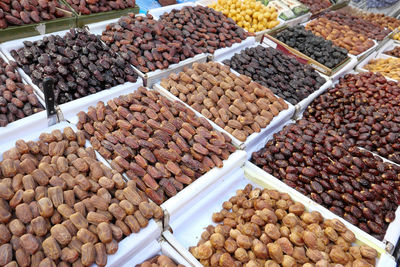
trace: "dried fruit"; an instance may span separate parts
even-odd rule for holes
[[[179,97],[193,108],[207,117],[226,130],[241,141],[245,141],[248,136],[255,132],[260,132],[262,128],[267,127],[276,114],[272,115],[274,110],[278,113],[283,110],[288,108],[287,104],[282,99],[275,97],[271,91],[257,83],[251,81],[251,79],[242,75],[238,76],[232,73],[224,66],[218,63],[212,62],[195,64],[191,68],[177,74],[171,74],[168,79],[162,79],[161,84],[169,91]],[[197,143],[193,144],[193,149],[198,153],[204,155],[208,155],[209,151],[219,154],[221,149],[215,146],[200,136],[195,135],[194,139]],[[257,101],[258,105],[246,105],[246,95],[253,95],[261,90],[262,94]],[[192,73],[196,73],[196,79],[207,81],[212,81],[214,87],[205,89],[203,85],[192,79],[186,80]],[[189,128],[190,133],[183,127],[179,132],[184,138],[191,139],[196,132]],[[230,84],[226,82],[227,75],[231,80]],[[271,114],[270,116],[262,116],[263,112]],[[212,97],[205,98],[205,94]]]
[[[128,201],[130,205],[122,200],[119,205],[129,216],[135,212],[133,205],[138,206],[142,217],[147,218],[154,215],[154,210],[147,205],[137,191],[136,187],[144,191],[156,204],[160,204],[170,197],[175,195],[186,186],[206,172],[215,165],[221,168],[223,160],[228,158],[230,153],[234,152],[235,148],[230,144],[231,140],[228,136],[212,130],[211,125],[206,121],[196,117],[194,113],[177,102],[173,103],[158,94],[142,87],[133,93],[110,100],[106,106],[101,102],[95,107],[90,107],[88,113],[81,113],[81,123],[77,127],[83,130],[99,153],[109,160],[113,168],[119,172],[125,172],[128,177],[136,183],[134,189],[127,187],[121,191],[123,198]],[[121,123],[112,128],[108,129],[104,136],[124,132],[125,139],[113,143],[107,139],[99,141],[102,137],[88,129],[87,125],[95,126],[100,123],[105,123],[109,120],[118,121],[119,118],[126,118],[130,125],[137,124],[134,130],[127,131]],[[163,118],[158,124],[148,123],[154,121],[154,114],[148,112],[149,109],[160,111]],[[101,177],[98,182],[102,186],[106,188],[115,186],[113,180]],[[101,118],[94,117],[98,110],[103,110],[108,115]],[[181,135],[183,129],[192,136],[188,138]],[[203,145],[192,140],[201,140],[208,142]],[[145,225],[146,221],[137,219],[141,225]],[[138,144],[132,147],[133,141]],[[129,105],[129,110],[124,107]],[[94,144],[99,142],[98,147]],[[157,215],[161,216],[159,210]]]
[[[62,37],[51,35],[40,40],[32,42],[24,42],[24,47],[17,50],[12,50],[10,53],[27,75],[31,77],[33,83],[43,90],[42,80],[46,77],[51,77],[58,82],[55,87],[55,99],[57,104],[62,104],[124,83],[128,81],[133,82],[137,81],[137,75],[129,64],[125,60],[110,49],[105,47],[101,41],[100,38],[82,29],[72,29]],[[40,53],[38,52],[40,46]]]
[[[338,264],[345,266],[350,266],[355,263],[360,264],[364,261],[375,262],[377,255],[375,250],[367,246],[353,245],[354,241],[349,239],[351,232],[338,220],[325,220],[319,212],[307,212],[302,204],[293,201],[288,194],[266,189],[254,188],[249,184],[245,188],[237,190],[236,195],[223,203],[221,211],[217,213],[220,218],[214,221],[217,214],[213,213],[213,220],[217,225],[206,227],[197,246],[188,249],[204,266],[212,265],[235,266],[235,262],[244,266],[259,266],[260,261],[265,266],[275,267],[280,266],[328,266]],[[261,201],[266,203],[263,209],[256,209],[262,206]],[[277,216],[273,220],[268,211]],[[290,210],[297,210],[297,214],[287,212]],[[347,240],[337,233],[348,237]]]

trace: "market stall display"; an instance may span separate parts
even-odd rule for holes
[[[362,34],[369,38],[378,40],[379,41],[383,40],[387,35],[391,33],[391,29],[386,29],[381,25],[364,19],[355,15],[352,15],[346,12],[341,12],[341,10],[325,13],[322,17],[332,21],[336,21],[339,25],[345,25],[349,26],[351,30],[357,33]]]
[[[28,41],[24,42],[24,46],[16,50],[11,50],[10,54],[17,62],[19,67],[31,78],[33,83],[43,90],[42,80],[46,77],[50,77],[54,79],[56,83],[54,94],[55,98],[57,104],[62,104],[127,82],[135,82],[137,79],[137,75],[132,67],[121,57],[116,53],[104,45],[98,37],[89,33],[85,30],[76,28],[69,31],[63,36],[55,35],[46,36],[42,39],[32,42]]]
[[[295,105],[321,87],[327,81],[317,73],[312,67],[299,63],[294,57],[284,54],[280,51],[276,50],[271,47],[260,46],[244,49],[240,54],[236,54],[229,60],[224,60],[223,63],[229,66],[234,70],[251,78],[255,81],[269,88],[276,95]]]
[[[332,3],[328,0],[316,0],[318,1],[312,0],[299,0],[299,1],[307,6],[310,10],[312,14],[316,14],[321,12],[322,11],[326,10],[332,6]]]
[[[120,173],[125,173],[131,180],[135,181],[138,187],[145,192],[155,203],[160,204],[180,191],[186,186],[214,167],[222,168],[224,162],[235,149],[228,136],[214,130],[205,118],[199,118],[181,103],[172,102],[161,96],[156,92],[141,87],[134,93],[116,98],[107,102],[107,106],[102,102],[98,103],[96,107],[90,107],[87,113],[82,112],[78,113],[79,121],[77,127],[83,130],[93,146],[105,159],[109,160],[112,167]]]
[[[217,225],[209,225],[202,234],[198,245],[189,249],[194,256],[205,266],[221,263],[221,266],[233,266],[237,263],[258,267],[260,263],[266,266],[293,266],[297,264],[315,264],[319,266],[336,263],[344,265],[349,263],[354,266],[375,264],[378,254],[376,250],[368,246],[351,245],[356,239],[354,234],[346,228],[344,224],[337,219],[327,220],[317,211],[308,212],[302,203],[293,201],[289,195],[275,190],[262,189],[249,184],[242,189],[237,190],[237,194],[223,202],[221,211],[213,213],[212,220]],[[223,247],[225,251],[221,251]]]
[[[2,154],[1,171],[2,213],[1,217],[2,225],[1,230],[2,244],[0,248],[2,256],[0,265],[15,264],[22,266],[64,266],[73,265],[88,266],[95,263],[100,266],[107,265],[107,255],[117,253],[118,243],[132,233],[137,233],[147,226],[152,218],[162,219],[163,213],[161,208],[148,200],[144,193],[137,189],[135,183],[130,182],[126,183],[121,175],[98,160],[93,148],[85,146],[86,140],[82,131],[75,132],[70,126],[63,129],[55,129],[50,133],[43,133],[34,140],[18,140],[15,144]]]
[[[299,51],[315,60],[329,68],[333,69],[347,59],[348,50],[333,45],[332,41],[325,40],[325,39],[319,36],[314,35],[311,31],[306,30],[302,25],[293,27],[289,27],[280,32],[275,36],[278,40]]]
[[[135,6],[135,1],[133,0],[110,0],[112,1],[106,0],[86,0],[82,1],[78,0],[66,0],[67,3],[78,13],[85,15],[87,15],[95,13],[104,12],[129,8],[134,8]]]
[[[4,127],[15,121],[29,116],[44,110],[44,108],[33,91],[32,87],[23,83],[21,77],[16,69],[17,65],[15,62],[6,63],[1,57],[0,60],[0,77],[0,127]]]
[[[276,26],[280,23],[277,19],[278,15],[277,11],[273,6],[267,7],[260,2],[255,0],[246,1],[236,0],[219,0],[209,5],[209,7],[221,12],[228,17],[234,20],[239,26],[252,33],[274,28]]]
[[[390,255],[400,239],[400,132],[399,83],[400,50],[397,40],[400,21],[387,15],[363,11],[359,4],[324,0],[201,0],[152,9],[146,14],[135,14],[139,9],[134,0],[0,0],[0,42],[17,39],[0,44],[0,253],[0,266],[190,266],[222,266],[269,267],[274,266],[333,267],[395,267],[395,262]],[[56,125],[44,107],[53,105],[44,96],[43,84],[48,76],[55,81]],[[398,14],[397,5],[381,11],[386,14]]]
[[[0,1],[0,29],[4,29],[11,26],[18,26],[27,24],[38,23],[43,21],[52,20],[59,18],[65,17],[65,11],[61,8],[66,8],[66,6],[61,4],[56,0],[41,0],[37,1],[15,0],[11,1],[7,0],[8,1]]]
[[[400,89],[397,83],[386,79],[381,74],[365,73],[358,74],[349,74],[342,78],[336,86],[315,100],[304,113],[303,117],[310,121],[323,123],[328,128],[336,131],[356,146],[361,147],[378,154],[398,164],[400,163],[400,139],[398,131],[400,126],[398,102]],[[356,114],[362,114],[360,117]]]
[[[306,24],[305,28],[312,31],[315,35],[320,36],[328,40],[330,40],[337,46],[344,48],[348,50],[350,54],[354,55],[358,55],[366,51],[375,45],[374,41],[363,34],[354,32],[349,26],[340,24],[338,22],[330,20],[324,17],[320,17]]]
[[[247,137],[256,132],[260,132],[262,128],[266,128],[274,118],[283,110],[288,109],[288,106],[283,99],[275,96],[269,89],[254,82],[248,77],[244,75],[239,76],[231,72],[229,67],[215,62],[210,62],[201,64],[194,64],[192,68],[177,74],[171,74],[168,78],[161,81],[160,85],[187,104],[241,141],[246,141]]]
[[[400,166],[385,162],[380,158],[365,150],[359,148],[350,141],[335,131],[326,129],[322,123],[300,120],[293,124],[286,126],[269,141],[261,151],[253,153],[252,161],[264,170],[333,212],[379,240],[383,239],[388,226],[395,218],[395,212],[400,202],[400,194],[397,188],[397,176],[400,171]]]

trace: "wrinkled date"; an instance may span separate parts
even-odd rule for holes
[[[184,7],[181,11],[173,10],[169,14],[165,14],[157,21],[149,14],[145,17],[129,14],[129,16],[122,17],[117,23],[109,24],[103,33],[101,39],[110,46],[112,50],[120,52],[121,56],[144,73],[160,69],[167,69],[169,65],[178,63],[197,54],[206,53],[212,53],[219,48],[228,47],[245,39],[248,35],[244,30],[235,24],[233,20],[227,18],[221,13],[206,7],[197,6],[195,7]]]
[[[329,0],[317,0],[319,1],[311,0],[298,0],[302,3],[309,7],[312,14],[315,14],[325,9],[329,8],[332,4]]]
[[[363,34],[369,38],[378,40],[380,41],[384,39],[391,31],[390,29],[386,29],[379,24],[374,23],[357,16],[353,16],[353,15],[347,12],[343,11],[334,11],[326,13],[322,16],[332,21],[335,21],[340,24],[349,26],[351,30],[357,33]]]
[[[370,152],[358,148],[350,141],[333,130],[328,130],[323,124],[302,119],[285,127],[270,140],[264,148],[252,154],[252,161],[263,169],[330,210],[365,231],[382,240],[389,223],[395,219],[395,211],[400,203],[400,196],[398,176],[400,172],[400,167],[383,161]]]
[[[184,41],[205,53],[214,53],[214,51],[220,48],[230,47],[235,43],[239,43],[250,35],[235,23],[232,19],[227,17],[220,12],[208,7],[198,5],[194,7],[186,6],[180,10],[174,9],[169,13],[163,14],[160,18],[160,23],[171,23],[175,25],[175,27],[182,30]]]
[[[142,267],[146,267],[150,266],[155,267],[161,266],[160,267],[166,266],[175,267],[185,267],[184,265],[180,264],[176,264],[173,259],[169,258],[168,256],[162,255],[158,255],[154,257],[150,259],[149,259],[144,262],[137,265],[135,266]]]
[[[245,141],[248,136],[255,132],[260,132],[261,129],[267,127],[273,118],[278,115],[281,111],[288,108],[288,106],[283,99],[277,97],[267,88],[251,81],[249,77],[242,75],[238,76],[230,71],[230,67],[214,62],[207,63],[194,63],[191,69],[186,69],[178,74],[171,74],[168,79],[163,79],[160,84],[166,89],[209,119],[213,120],[215,123],[241,141]]]
[[[285,55],[281,52],[270,47],[268,48],[261,46],[245,49],[240,54],[236,54],[229,60],[222,62],[240,73],[252,78],[255,81],[269,88],[275,94],[292,104],[296,104],[321,87],[326,82],[324,78],[319,75],[312,67],[299,63],[293,56]]]
[[[361,147],[374,152],[396,163],[400,163],[400,110],[399,106],[400,100],[400,88],[398,83],[388,80],[380,74],[365,73],[354,75],[353,74],[344,76],[337,85],[316,99],[303,114],[308,120],[323,123],[327,127],[338,132],[354,145]]]
[[[235,149],[229,137],[214,130],[205,118],[199,118],[182,104],[170,101],[153,91],[149,91],[141,87],[130,95],[124,95],[109,101],[107,105],[100,101],[96,107],[90,107],[87,113],[82,112],[78,113],[79,120],[78,129],[82,129],[94,148],[104,157],[110,161],[113,168],[119,172],[125,172],[129,178],[136,182],[137,186],[144,191],[152,200],[158,204],[175,195],[186,186],[215,166],[222,167],[224,162]]]
[[[333,43],[319,36],[315,36],[311,31],[305,30],[304,26],[298,25],[299,26],[289,27],[282,31],[277,34],[276,37],[278,40],[292,47],[310,57],[329,68],[334,68],[348,58],[347,55],[348,51],[347,50],[333,45]]]
[[[308,23],[305,27],[307,30],[311,30],[315,35],[320,36],[327,40],[331,40],[335,45],[347,49],[351,55],[358,55],[367,50],[375,45],[374,41],[370,39],[364,34],[355,32],[347,25],[342,25],[335,21],[327,19],[326,17],[320,17],[315,19]]]
[[[99,266],[105,266],[107,262],[107,254],[114,254],[118,248],[118,242],[132,233],[136,233],[146,226],[151,218],[161,219],[163,215],[161,208],[154,203],[150,203],[145,193],[136,188],[136,184],[132,181],[126,183],[121,175],[98,161],[93,148],[85,148],[85,137],[82,131],[75,132],[68,126],[62,131],[58,130],[41,134],[38,141],[28,141],[18,140],[14,147],[4,153],[0,166],[0,194],[1,200],[0,211],[0,233],[2,245],[0,249],[0,265],[7,266],[89,266],[95,263]]]
[[[87,15],[94,13],[104,12],[129,8],[134,8],[135,6],[135,0],[87,0],[81,1],[71,0],[67,0],[67,3],[70,4],[73,9],[77,12],[82,14]]]
[[[375,266],[377,254],[376,250],[366,245],[353,245],[356,240],[355,236],[339,219],[325,220],[320,213],[315,211],[311,212],[307,211],[302,203],[293,201],[287,193],[283,193],[273,190],[254,188],[249,184],[245,188],[237,190],[236,194],[222,204],[222,209],[212,215],[212,219],[216,226],[209,225],[201,235],[201,239],[195,247],[190,247],[189,251],[205,266],[264,266],[268,267],[285,266]]]
[[[362,18],[376,24],[389,29],[394,30],[399,27],[400,27],[400,20],[393,17],[387,16],[383,14],[369,12],[367,13],[362,15]]]
[[[56,81],[55,86],[55,95],[56,103],[61,104],[122,84],[128,81],[134,83],[137,79],[137,75],[129,63],[103,44],[99,38],[83,29],[71,29],[64,37],[53,35],[47,36],[40,40],[33,42],[24,42],[24,47],[17,50],[12,50],[11,54],[25,73],[29,75],[34,83],[42,89],[42,82],[44,78],[51,77]]]
[[[4,60],[0,58],[0,127],[5,127],[7,124],[31,115],[38,112],[42,111],[43,107],[40,103],[31,86],[22,83],[22,79],[16,69],[17,65],[14,61],[7,64]]]
[[[67,9],[67,7],[54,0],[2,0],[0,3],[0,30],[11,26],[38,23],[42,21],[51,20],[65,16],[65,13],[59,8]]]

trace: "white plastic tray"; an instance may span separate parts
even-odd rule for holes
[[[214,168],[196,180],[181,191],[175,196],[169,199],[160,206],[164,211],[164,226],[169,225],[169,222],[179,218],[180,214],[185,213],[189,209],[191,209],[191,206],[187,205],[190,201],[192,199],[201,194],[222,177],[235,170],[243,166],[247,158],[247,153],[243,151],[239,150],[231,155],[228,159],[224,161],[224,166],[221,168]]]
[[[344,66],[330,77],[330,78],[332,81],[333,82],[338,80],[342,77],[349,72],[354,69],[358,62],[358,60],[356,56],[349,54],[347,55],[350,57],[350,61]]]
[[[161,233],[162,226],[153,219],[149,221],[148,227],[141,229],[140,233],[133,233],[119,242],[118,245],[118,251],[113,255],[108,255],[107,262],[107,266],[113,266],[118,267],[122,263],[126,262],[136,251],[142,248],[143,242],[149,242],[154,239],[159,237]],[[71,127],[74,131],[78,131],[75,126],[66,122],[62,122],[42,130],[28,133],[28,135],[25,131],[25,136],[20,138],[26,141],[34,141],[39,140],[40,133],[49,133],[54,130],[58,129],[62,131],[66,127]],[[4,143],[0,143],[0,162],[3,158],[3,153],[11,148],[15,146],[15,140]],[[95,152],[98,160],[104,164],[109,167],[108,163],[96,152]],[[85,146],[90,146],[88,141]]]
[[[262,138],[269,134],[274,128],[288,120],[293,116],[295,110],[294,106],[286,102],[288,105],[288,109],[282,111],[275,117],[273,119],[266,128],[262,128],[259,133],[254,133],[247,137],[245,143],[239,140],[233,136],[228,132],[219,126],[214,122],[212,120],[208,119],[203,115],[184,102],[179,99],[167,90],[158,83],[152,87],[157,91],[162,95],[163,95],[169,99],[174,101],[178,101],[182,103],[196,113],[197,116],[205,118],[210,122],[214,129],[224,133],[231,137],[233,144],[240,149],[243,149],[250,153],[252,152],[252,147],[262,140]]]
[[[237,170],[221,178],[206,191],[191,200],[187,205],[192,207],[183,213],[175,220],[171,220],[170,226],[173,232],[165,231],[163,235],[177,251],[195,266],[202,266],[190,253],[187,249],[191,246],[196,246],[205,227],[211,224],[215,225],[211,219],[213,213],[221,210],[223,202],[235,195],[237,189],[242,189],[249,183],[258,187],[273,189],[283,192],[287,192],[291,196],[294,201],[298,201],[305,205],[307,210],[312,211],[316,210],[321,211],[311,201],[297,192],[287,190],[278,183],[275,183],[276,178],[265,176],[265,172],[260,173],[254,172],[254,167],[251,163],[246,162],[245,167]],[[396,265],[392,257],[387,254],[385,250],[370,243],[364,233],[360,232],[354,232],[357,239],[357,244],[367,244],[378,250],[379,255],[379,259],[376,266],[389,267]],[[331,213],[328,214],[322,213],[325,219],[331,219],[336,218],[342,221],[344,220]]]
[[[130,257],[120,264],[117,265],[120,267],[130,267],[135,266],[142,263],[147,260],[157,255],[163,255],[167,256],[175,262],[175,263],[184,265],[190,267],[190,263],[185,260],[168,242],[161,238],[158,240],[152,240],[149,244],[145,243],[141,243],[141,247],[136,251],[131,254],[130,253]]]
[[[143,84],[143,82],[139,76],[137,82],[133,83],[129,82],[109,88],[93,94],[77,99],[71,101],[60,105],[59,106],[62,112],[65,111],[67,116],[70,116],[69,112],[71,111],[80,109],[82,103],[93,101],[95,99],[97,101],[101,100],[104,96],[109,95],[114,95],[118,93],[118,91],[123,90],[126,88],[137,87]],[[14,60],[10,53],[11,50],[16,50],[20,48],[24,47],[23,42],[26,41],[36,41],[41,39],[45,36],[55,35],[64,36],[70,30],[61,31],[38,36],[16,40],[4,43],[0,45],[0,51],[2,51],[8,60]],[[34,84],[32,80],[21,68],[17,68],[22,78],[29,84],[34,88],[35,92],[40,98],[44,99],[44,93],[40,90],[38,86]]]
[[[378,51],[378,53],[383,54],[387,56],[396,58],[396,57],[386,54],[385,53],[394,49],[395,48],[400,46],[400,43],[395,42],[395,41],[391,39],[383,45]]]
[[[356,71],[361,72],[371,72],[363,67],[368,64],[372,59],[377,59],[381,58],[383,59],[390,58],[395,58],[393,57],[385,54],[381,54],[378,52],[374,52],[360,62],[356,67]],[[384,77],[388,80],[397,82],[398,81],[394,79],[386,76]]]

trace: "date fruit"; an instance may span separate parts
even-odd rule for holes
[[[283,193],[273,190],[254,188],[249,183],[245,188],[237,190],[235,195],[223,203],[221,211],[213,214],[213,221],[216,225],[206,227],[197,246],[190,247],[189,251],[205,266],[312,266],[333,266],[339,262],[344,266],[355,266],[356,259],[374,263],[377,256],[377,250],[365,245],[354,245],[355,239],[351,231],[346,228],[342,222],[337,219],[325,220],[319,212],[308,212],[303,204],[293,201],[287,193]],[[346,234],[346,240],[341,236]],[[296,210],[296,214],[290,212]]]
[[[140,87],[133,93],[126,95],[122,95],[107,102],[107,105],[101,101],[94,107],[89,107],[87,114],[83,112],[78,113],[79,121],[77,127],[82,130],[93,146],[103,157],[110,161],[111,166],[120,173],[124,172],[138,188],[144,191],[148,197],[158,204],[175,195],[186,186],[215,166],[222,167],[223,163],[235,149],[229,137],[214,130],[206,119],[198,117],[181,103],[170,101],[156,92]],[[135,206],[141,202],[141,195],[127,187],[120,193]],[[139,218],[133,218],[143,225],[150,212],[147,207],[140,207],[145,214]],[[136,210],[120,202],[121,208],[132,213]],[[131,226],[135,225],[132,218],[125,218]],[[105,117],[99,114],[107,114]]]
[[[103,44],[98,36],[89,33],[84,29],[75,28],[68,31],[63,37],[56,35],[47,36],[40,40],[32,42],[24,42],[24,47],[10,52],[19,65],[27,75],[31,77],[33,83],[43,90],[43,86],[42,82],[44,78],[49,77],[53,78],[56,82],[54,91],[56,103],[61,104],[92,94],[105,90],[126,82],[136,82],[137,75],[129,63],[111,49]]]
[[[277,97],[267,88],[251,81],[251,79],[243,75],[238,76],[232,73],[228,67],[215,62],[209,62],[207,63],[194,63],[191,69],[184,70],[177,75],[172,73],[168,79],[163,79],[160,84],[166,89],[209,119],[213,120],[215,123],[241,141],[245,141],[248,136],[255,132],[260,132],[261,129],[267,127],[273,118],[278,115],[280,111],[289,108],[283,99]],[[194,140],[198,143],[194,144],[194,149],[198,152],[206,155],[210,149],[218,154],[218,148],[208,144],[206,140],[200,136],[195,134],[194,129],[188,125],[182,125],[180,132],[184,137],[194,135]]]
[[[282,52],[271,47],[266,48],[260,45],[256,47],[247,48],[240,53],[235,55],[229,60],[222,61],[223,63],[240,73],[249,77],[253,80],[270,89],[273,93],[294,105],[304,99],[312,93],[317,90],[326,82],[324,78],[319,75],[311,66],[301,64],[293,57],[282,53]]]

